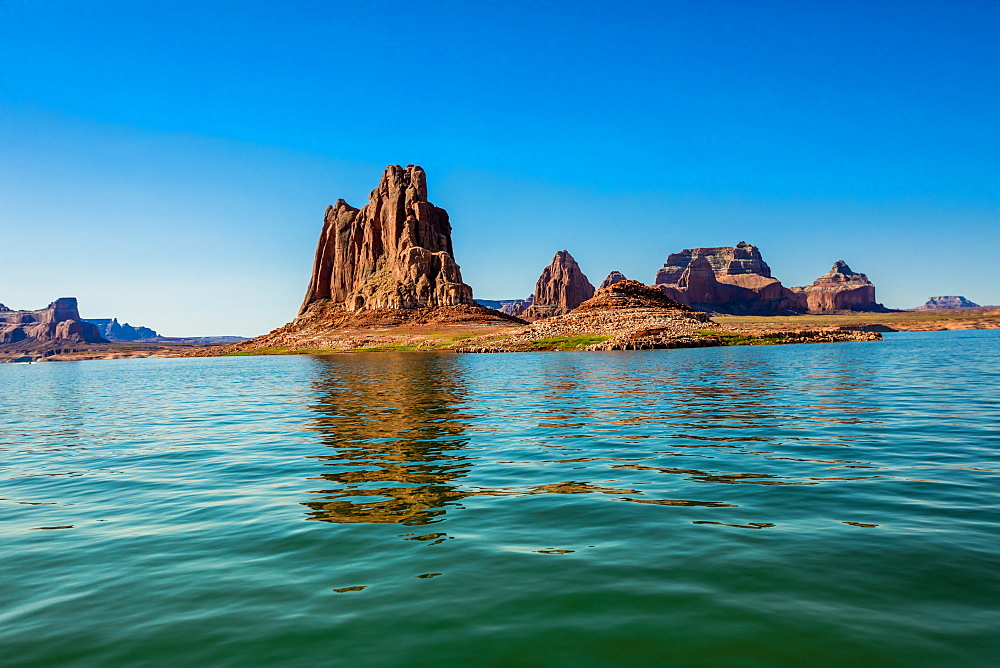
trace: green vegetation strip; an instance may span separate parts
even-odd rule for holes
[[[775,345],[786,341],[788,337],[781,333],[768,334],[761,336],[755,336],[739,334],[728,334],[722,331],[710,330],[697,330],[694,334],[704,337],[713,337],[718,338],[723,346]]]
[[[580,335],[582,336],[552,337],[533,340],[529,343],[530,347],[536,350],[550,350],[554,349],[567,350],[574,350],[582,348],[592,344],[604,341],[612,337],[603,335]]]

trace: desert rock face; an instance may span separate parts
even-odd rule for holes
[[[568,251],[563,250],[556,253],[551,264],[544,269],[537,282],[531,302],[519,316],[526,320],[535,320],[568,313],[594,295],[594,287],[580,269],[578,264]]]
[[[617,271],[613,271],[609,273],[609,274],[600,285],[598,289],[602,289],[610,286],[621,281],[628,280],[621,272]]]
[[[873,311],[886,310],[879,304],[875,303],[875,288],[865,274],[853,272],[844,260],[838,260],[828,273],[815,280],[811,285],[793,289],[798,293],[805,296],[807,309],[811,313],[832,313],[838,311]]]
[[[58,341],[72,343],[108,343],[101,337],[96,325],[83,321],[80,317],[76,298],[60,298],[50,304],[44,309],[33,311],[14,311],[4,306],[0,311],[0,344],[30,343]]]
[[[385,169],[378,187],[371,192],[368,204],[357,210],[342,200],[327,208],[315,258],[312,276],[300,314],[317,301],[327,299],[349,310],[434,308],[444,306],[473,305],[472,289],[462,282],[460,270],[453,257],[450,222],[446,211],[428,202],[425,171],[417,166],[390,165]]]
[[[699,310],[738,314],[771,314],[805,310],[805,297],[787,288],[771,275],[771,271],[756,247],[741,241],[734,247],[695,248],[669,255],[663,268],[658,271],[655,282],[665,295],[681,303],[689,305]]]
[[[980,305],[973,302],[962,296],[938,296],[934,297],[930,297],[925,304],[913,310],[955,309],[968,308],[980,308]]]

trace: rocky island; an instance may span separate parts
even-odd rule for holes
[[[430,350],[489,352],[580,349],[611,350],[879,339],[878,333],[833,331],[768,332],[719,324],[695,307],[718,303],[735,309],[790,310],[807,298],[784,287],[772,277],[755,247],[742,243],[733,248],[696,249],[671,257],[652,288],[612,271],[597,291],[568,251],[559,250],[538,279],[533,294],[527,300],[502,302],[502,312],[476,303],[471,286],[464,283],[453,253],[451,220],[445,210],[429,202],[425,171],[417,166],[388,165],[365,206],[359,209],[340,199],[326,210],[305,297],[295,320],[265,335],[232,345],[188,353],[192,355],[322,353],[353,351]]]

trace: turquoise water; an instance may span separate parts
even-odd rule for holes
[[[405,354],[108,361],[0,366],[0,663],[7,665],[696,665],[997,665],[1000,546],[1000,331],[889,334],[884,342],[638,352],[481,355]]]

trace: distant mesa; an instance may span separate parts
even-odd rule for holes
[[[597,289],[602,289],[610,286],[614,284],[628,279],[621,272],[617,271],[613,271],[609,273],[609,274],[600,285]]]
[[[97,326],[103,337],[109,341],[114,342],[123,342],[136,341],[155,338],[159,336],[157,332],[147,327],[140,327],[133,326],[127,323],[121,325],[116,318],[92,319],[88,318],[83,320]]]
[[[21,346],[36,344],[58,344],[62,348],[71,348],[73,344],[96,343],[109,343],[101,335],[98,327],[81,319],[76,298],[65,297],[56,300],[43,309],[31,311],[25,310],[12,310],[0,303],[0,345]]]
[[[568,313],[594,295],[594,287],[583,273],[576,261],[568,251],[562,250],[556,253],[551,263],[544,268],[537,282],[533,295],[523,302],[506,312],[529,321],[547,318]]]
[[[655,283],[668,297],[699,310],[735,314],[773,314],[794,312],[803,309],[805,300],[773,278],[757,247],[742,241],[734,247],[693,248],[669,255],[664,265],[657,273]]]
[[[875,287],[864,274],[853,272],[843,260],[836,262],[831,270],[808,286],[787,288],[771,275],[771,271],[757,247],[742,241],[733,247],[693,248],[669,255],[665,264],[657,273],[655,284],[670,298],[703,311],[742,315],[770,315],[804,313],[832,313],[840,311],[868,311],[883,312],[888,310],[875,302]]]
[[[981,308],[979,304],[974,303],[963,296],[935,296],[928,299],[926,303],[912,310],[960,309],[967,308]]]

